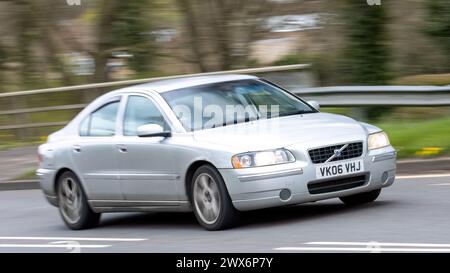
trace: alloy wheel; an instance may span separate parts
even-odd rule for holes
[[[63,216],[69,223],[73,224],[77,222],[81,217],[82,195],[81,190],[77,183],[70,177],[65,177],[61,182],[59,189],[59,196],[60,209]]]
[[[217,220],[219,218],[221,201],[218,186],[216,181],[208,174],[202,172],[196,179],[194,183],[194,188],[193,192],[194,202],[195,208],[202,221],[208,224],[214,224]]]

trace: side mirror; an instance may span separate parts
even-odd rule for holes
[[[316,101],[308,101],[308,104],[317,110],[321,109],[320,108],[320,106],[318,102]]]
[[[171,136],[171,132],[169,131],[164,131],[163,127],[157,124],[144,124],[146,125],[142,125],[137,128],[137,135],[140,137],[169,137]]]

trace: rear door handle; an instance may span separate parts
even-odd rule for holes
[[[79,153],[81,152],[81,146],[77,144],[75,145],[73,145],[73,151]]]
[[[123,153],[126,153],[127,151],[127,147],[125,145],[121,144],[120,144],[118,145],[117,146],[118,150]]]

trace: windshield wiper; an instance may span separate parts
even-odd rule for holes
[[[307,114],[312,113],[316,113],[316,111],[308,110],[304,111],[306,110],[297,110],[299,111],[295,111],[287,113],[282,114],[278,115],[281,117],[286,116],[296,115]]]

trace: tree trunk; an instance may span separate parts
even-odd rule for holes
[[[189,43],[189,47],[194,55],[195,61],[199,68],[200,72],[204,72],[208,71],[208,69],[203,58],[203,54],[201,52],[201,44],[199,41],[200,36],[198,31],[197,24],[196,16],[194,10],[192,1],[188,0],[178,0],[178,5],[181,7],[185,14],[184,13],[185,24],[190,37],[186,37]]]
[[[111,28],[114,17],[117,10],[117,0],[101,0],[101,16],[97,31],[98,42],[96,51],[94,55],[95,61],[95,67],[94,82],[104,82],[108,80],[108,74],[107,76],[106,66],[109,55],[108,49],[109,51],[111,48],[112,37],[111,36]]]

